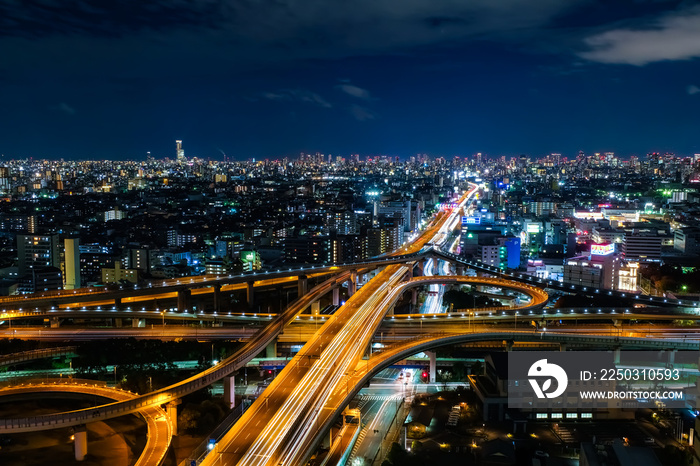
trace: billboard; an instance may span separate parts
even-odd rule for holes
[[[242,251],[241,254],[241,260],[245,262],[254,262],[256,258],[256,252],[254,251]]]
[[[528,234],[529,233],[536,234],[540,232],[540,224],[533,223],[531,224],[527,224],[526,230]]]
[[[611,243],[606,244],[595,244],[591,245],[591,255],[609,255],[615,253],[615,245]]]
[[[474,216],[470,217],[464,216],[466,217],[462,217],[462,225],[479,225],[481,222],[481,217],[478,217]]]

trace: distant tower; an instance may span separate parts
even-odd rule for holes
[[[180,140],[176,140],[176,145],[177,161],[182,162],[183,162],[187,159],[185,159],[184,149],[182,149],[182,141]]]
[[[10,191],[10,181],[9,168],[3,165],[0,169],[0,193],[6,193]]]

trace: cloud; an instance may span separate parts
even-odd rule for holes
[[[269,100],[276,101],[300,102],[303,103],[310,104],[326,108],[330,108],[333,106],[317,93],[311,91],[300,89],[294,89],[292,90],[282,90],[275,92],[266,92],[262,94],[262,98]]]
[[[221,2],[210,0],[192,2],[185,0],[170,0],[107,2],[100,0],[72,0],[69,7],[63,0],[20,0],[0,3],[0,36],[43,37],[58,35],[82,34],[100,37],[118,37],[143,30],[158,31],[167,31],[176,28],[184,28],[206,26],[217,26],[229,13],[232,2]]]
[[[699,87],[695,85],[689,85],[686,90],[689,95],[694,95],[700,93],[700,87]]]
[[[588,0],[469,0],[356,0],[345,2],[330,2],[326,0],[264,0],[256,1],[234,0],[163,0],[108,2],[101,0],[71,0],[69,9],[63,0],[25,0],[0,3],[0,36],[51,40],[58,37],[78,40],[84,53],[85,36],[104,39],[131,38],[137,41],[143,56],[166,47],[184,51],[200,50],[192,45],[200,41],[210,45],[208,53],[224,55],[234,62],[243,58],[253,61],[274,61],[299,58],[330,58],[401,51],[406,48],[503,33],[509,34],[546,25],[553,19]],[[87,47],[110,47],[111,43],[97,43]]]
[[[350,112],[354,118],[360,121],[364,121],[376,119],[376,115],[372,111],[365,107],[357,105],[352,105],[350,108]]]
[[[592,49],[579,54],[581,57],[594,62],[642,66],[653,62],[687,60],[700,57],[700,6],[687,9],[678,10],[658,18],[654,22],[644,29],[637,29],[625,28],[612,30],[586,38],[585,43]]]
[[[370,100],[370,94],[368,90],[359,87],[351,84],[343,84],[335,86],[343,92],[353,97],[365,100]]]
[[[56,106],[57,109],[63,112],[68,115],[72,115],[71,116],[76,114],[76,110],[75,109],[64,102],[62,102]]]

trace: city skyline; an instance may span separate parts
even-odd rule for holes
[[[418,153],[447,156],[481,152],[492,156],[525,154],[534,157],[554,152],[571,157],[578,152],[614,152],[624,158],[654,152],[690,155],[700,152],[695,136],[700,83],[697,79],[699,49],[695,24],[700,22],[700,8],[679,1],[633,2],[605,7],[589,1],[555,2],[472,2],[468,5],[417,1],[399,8],[388,1],[335,7],[321,3],[304,4],[246,5],[233,1],[214,4],[172,5],[167,2],[150,2],[146,5],[108,6],[84,0],[68,10],[47,1],[1,7],[3,58],[0,98],[5,110],[0,118],[0,152],[7,159],[144,159],[149,151],[156,158],[173,157],[172,141],[182,138],[189,156],[238,160],[292,157],[302,152],[399,156],[402,160]]]

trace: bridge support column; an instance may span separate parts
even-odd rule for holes
[[[121,305],[121,298],[115,298],[115,303],[114,303],[116,308],[118,309]]]
[[[181,399],[177,399],[170,402],[166,404],[166,412],[170,423],[172,427],[172,432],[173,436],[176,436],[178,432],[177,413],[177,406],[181,403]]]
[[[308,291],[308,277],[304,275],[300,275],[298,278],[298,298],[300,298],[305,295]]]
[[[675,355],[677,351],[678,350],[673,349],[669,349],[671,350],[668,350],[668,364],[672,366],[675,362]]]
[[[213,288],[213,304],[215,312],[221,312],[221,286],[216,284]]]
[[[274,339],[267,345],[266,350],[266,358],[276,358],[277,356],[277,339]]]
[[[246,294],[247,302],[249,308],[253,308],[254,304],[255,297],[254,292],[254,282],[252,281],[248,281],[250,282],[247,282],[246,290]]]
[[[429,377],[430,383],[436,383],[436,353],[432,351],[426,351],[425,353],[429,358]]]
[[[143,319],[134,318],[136,319],[132,319],[132,327],[135,328],[144,328],[145,326],[145,320]]]
[[[410,266],[407,271],[406,276],[407,280],[411,280],[414,277],[413,266]]]
[[[509,340],[505,342],[506,351],[509,352],[513,350],[514,342],[511,340]]]
[[[228,377],[224,377],[223,382],[224,396],[224,401],[232,410],[235,406],[235,376],[230,376]]]
[[[460,276],[464,276],[465,274],[466,269],[464,265],[460,264],[457,264],[456,267],[456,275]]]
[[[339,306],[340,300],[340,291],[339,287],[334,287],[332,290],[332,304],[335,306]]]
[[[179,312],[185,312],[189,309],[190,305],[190,301],[191,291],[188,289],[184,289],[182,290],[178,290],[177,295],[177,306]]]
[[[426,275],[424,274],[425,262],[427,262],[423,259],[418,262],[418,269],[419,271],[418,276],[422,276]]]
[[[117,328],[121,328],[123,324],[122,319],[123,318],[115,318],[114,321],[114,327]]]
[[[83,461],[88,453],[87,432],[86,425],[80,425],[75,427],[74,428],[74,449],[75,457],[76,461]]]
[[[60,321],[58,317],[51,317],[50,322],[50,328],[59,328],[60,326]]]
[[[320,312],[320,301],[316,301],[312,303],[310,308],[311,310],[311,314],[314,316],[318,316]]]
[[[559,345],[559,349],[561,352],[565,352],[567,350],[567,346],[566,343],[560,343]]]
[[[412,288],[411,291],[411,304],[412,306],[416,306],[417,305],[418,291],[416,288]]]
[[[353,270],[350,274],[350,277],[348,281],[348,295],[349,297],[353,295],[356,292],[357,288],[357,271]]]
[[[621,360],[621,355],[620,353],[621,351],[619,347],[617,349],[616,347],[613,351],[614,364],[619,364]]]

